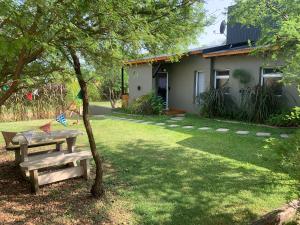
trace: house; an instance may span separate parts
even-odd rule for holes
[[[241,90],[246,87],[252,87],[258,85],[264,85],[273,87],[277,96],[289,106],[300,105],[300,100],[296,86],[284,86],[278,81],[282,78],[282,74],[278,68],[282,67],[282,62],[278,61],[271,61],[259,56],[251,54],[253,48],[249,44],[250,42],[254,44],[258,39],[260,35],[259,29],[251,27],[245,27],[239,24],[227,26],[227,37],[226,44],[220,46],[194,49],[183,54],[179,61],[174,62],[170,61],[171,55],[163,55],[127,61],[127,67],[129,78],[129,102],[143,95],[153,92],[162,97],[165,102],[166,109],[178,109],[193,113],[198,113],[200,108],[199,99],[200,94],[212,88],[228,87],[228,93],[237,104],[240,100]],[[238,70],[246,71],[251,77],[249,83],[243,84],[232,75]]]

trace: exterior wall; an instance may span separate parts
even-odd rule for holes
[[[152,65],[150,64],[141,64],[137,65],[134,65],[130,67],[128,67],[129,83],[129,102],[131,102],[135,99],[143,95],[150,93],[153,89],[152,67]],[[138,90],[138,86],[140,86],[140,90]]]
[[[194,103],[195,73],[197,71],[205,73],[205,85],[209,90],[210,84],[210,59],[205,59],[198,55],[192,55],[194,56],[185,57],[179,62],[168,64],[167,69],[169,76],[169,108],[172,108],[184,110],[188,112],[195,113],[199,113],[199,105]]]
[[[223,70],[230,69],[229,87],[230,85],[230,93],[233,98],[236,102],[239,102],[240,96],[239,90],[244,87],[238,80],[232,77],[232,74],[235,69],[241,69],[246,70],[252,74],[252,80],[247,86],[251,87],[261,83],[261,67],[270,67],[279,66],[283,64],[280,62],[269,62],[257,57],[253,56],[240,55],[238,56],[229,56],[219,57],[215,58],[214,70]],[[283,89],[283,96],[282,100],[289,106],[300,105],[300,99],[295,86],[285,86]]]

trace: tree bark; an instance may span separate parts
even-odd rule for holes
[[[99,154],[97,151],[96,145],[94,137],[92,128],[90,124],[88,113],[89,107],[89,102],[87,90],[87,84],[85,80],[84,80],[81,72],[81,68],[79,59],[74,49],[70,48],[69,49],[73,61],[73,65],[77,78],[79,84],[82,92],[83,100],[83,119],[85,127],[88,137],[90,147],[96,166],[96,175],[94,183],[91,189],[91,193],[94,197],[99,198],[103,196],[104,194],[103,177],[103,173],[102,162]]]
[[[300,200],[295,200],[287,204],[280,208],[266,214],[257,220],[251,223],[251,225],[282,225],[289,221],[295,217],[296,213],[300,206]]]

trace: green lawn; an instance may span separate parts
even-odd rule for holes
[[[188,116],[185,120],[177,123],[187,125],[229,128],[229,133],[218,133],[214,131],[185,130],[181,128],[170,128],[151,125],[140,124],[127,121],[121,121],[105,118],[91,118],[98,148],[105,160],[105,163],[112,167],[105,174],[105,184],[108,190],[112,190],[118,198],[125,202],[131,215],[129,224],[175,224],[220,225],[247,224],[252,220],[298,196],[298,181],[282,171],[276,154],[270,149],[263,148],[266,144],[265,138],[255,137],[255,132],[263,131],[271,132],[276,139],[282,133],[291,133],[295,130],[269,128],[246,124],[241,124],[222,122]],[[5,131],[9,127],[16,130],[28,129],[29,126],[40,125],[43,121],[8,123],[0,123],[0,129]],[[169,117],[132,117],[134,118],[155,121],[165,121]],[[252,132],[247,136],[239,136],[233,132],[239,130],[248,130]],[[84,135],[77,141],[82,145],[87,145],[87,139]],[[81,125],[69,127],[71,129],[83,129]],[[61,129],[61,125],[56,125],[54,129]]]

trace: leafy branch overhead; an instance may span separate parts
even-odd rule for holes
[[[239,22],[245,25],[259,27],[261,30],[261,38],[257,44],[260,47],[256,50],[268,56],[273,60],[284,61],[285,65],[282,69],[284,76],[283,81],[288,84],[297,84],[300,88],[300,74],[299,76],[300,66],[299,62],[300,60],[300,5],[298,0],[292,0],[288,1],[284,0],[236,0],[237,5],[233,7],[232,16],[233,22]]]

